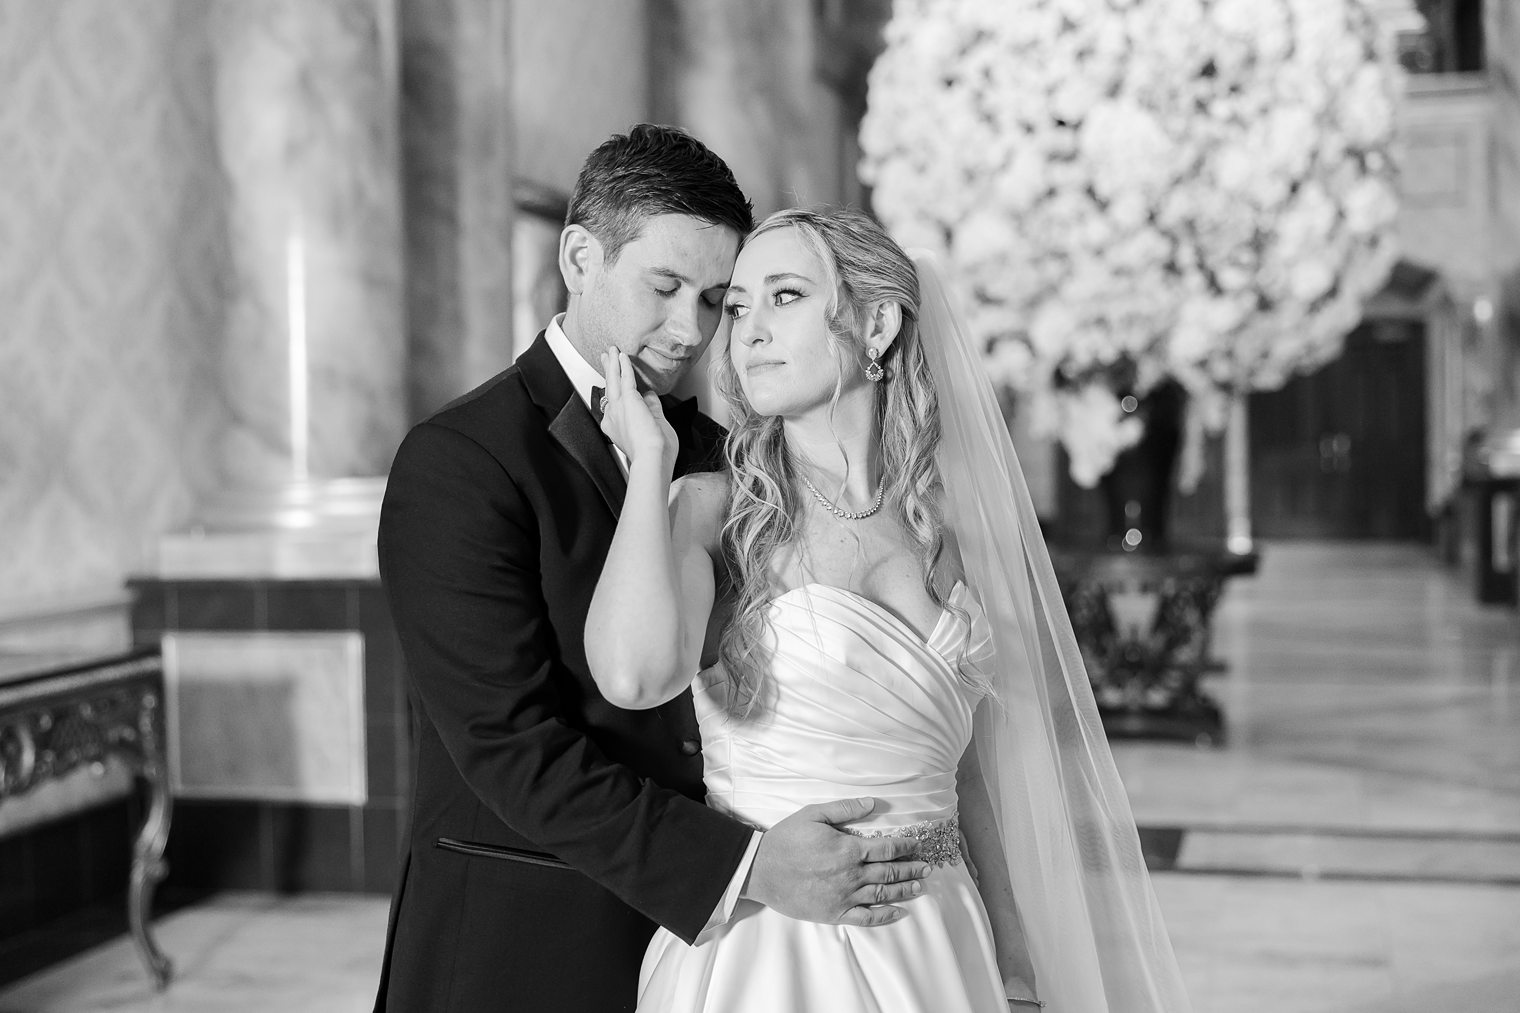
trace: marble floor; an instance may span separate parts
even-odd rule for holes
[[[1154,878],[1199,1013],[1417,1013],[1520,1013],[1520,611],[1478,604],[1456,574],[1439,566],[1423,546],[1295,543],[1266,546],[1259,575],[1231,583],[1217,615],[1214,650],[1229,669],[1208,684],[1230,722],[1227,746],[1212,750],[1152,743],[1116,743],[1116,755],[1140,825],[1182,830],[1172,870]]]
[[[1170,842],[1157,859],[1156,886],[1198,1013],[1520,1013],[1520,611],[1475,605],[1468,589],[1420,546],[1294,542],[1266,547],[1260,574],[1233,582],[1220,606],[1214,650],[1229,668],[1209,683],[1230,721],[1228,745],[1212,749],[1155,743],[1117,742],[1115,752],[1147,839]],[[180,974],[168,993],[154,995],[125,939],[108,943],[0,991],[0,1013],[122,1011],[353,1011],[369,1009],[385,921],[383,898],[225,894],[160,918],[157,932]]]

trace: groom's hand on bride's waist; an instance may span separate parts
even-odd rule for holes
[[[873,811],[875,799],[839,800],[805,807],[763,833],[742,895],[791,917],[814,922],[868,926],[883,925],[903,917],[907,912],[894,904],[918,895],[931,866],[916,859],[918,842],[909,837],[859,837],[838,829],[836,825],[858,821]]]

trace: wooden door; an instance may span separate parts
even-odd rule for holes
[[[1260,537],[1305,537],[1415,539],[1427,537],[1428,523],[1425,507],[1426,455],[1425,325],[1416,321],[1375,321],[1365,323],[1347,338],[1343,355],[1313,374],[1296,378],[1279,391],[1255,394],[1250,399],[1251,478],[1253,527]]]

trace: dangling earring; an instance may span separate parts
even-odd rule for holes
[[[880,354],[877,348],[873,346],[868,348],[869,363],[865,369],[865,375],[871,382],[881,382],[885,376],[885,370],[878,360]]]

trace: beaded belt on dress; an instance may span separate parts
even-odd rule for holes
[[[861,837],[908,837],[918,841],[917,859],[937,867],[961,864],[962,858],[958,813],[943,819],[925,821],[897,828],[871,831],[847,829],[850,834]]]

